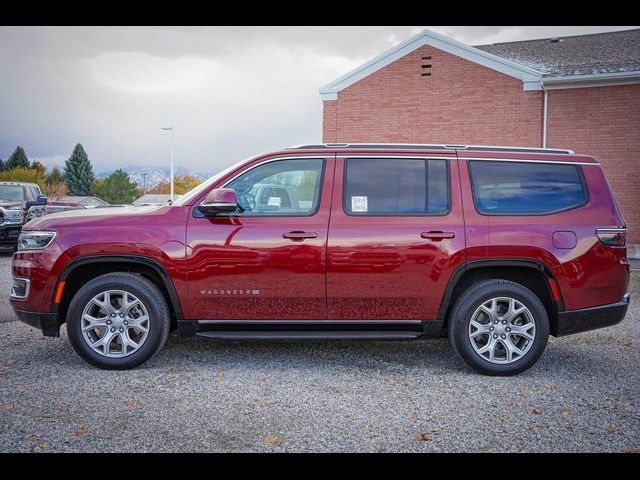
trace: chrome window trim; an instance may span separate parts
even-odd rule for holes
[[[342,212],[349,217],[445,217],[449,215],[453,209],[452,180],[451,176],[452,172],[449,160],[453,160],[456,158],[452,156],[398,156],[390,155],[382,156],[360,155],[346,155],[338,157],[344,160],[342,187]],[[402,159],[422,160],[426,161],[433,160],[445,161],[446,168],[447,196],[447,209],[439,213],[430,213],[426,212],[420,213],[395,213],[387,212],[383,213],[355,212],[349,211],[347,207],[347,166],[348,160],[357,158],[368,159],[398,160],[402,162]],[[429,167],[425,162],[425,168]],[[428,188],[427,183],[424,187]]]
[[[534,163],[557,164],[573,165],[594,166],[601,166],[601,163],[587,162],[577,162],[554,160],[547,160],[525,159],[501,158],[479,157],[458,157],[459,160],[488,161],[499,161],[517,163],[517,162],[526,163]]]
[[[356,154],[358,155],[346,154],[344,155],[338,154],[337,158],[339,158],[347,160],[353,158],[360,158],[383,159],[389,159],[396,160],[409,159],[432,160],[456,160],[456,156],[447,156],[446,154],[442,156],[427,156],[405,155],[398,154],[380,155],[376,155]]]
[[[624,227],[615,227],[613,228],[596,228],[596,233],[626,233],[628,228]]]
[[[334,158],[335,154],[333,153],[329,155],[315,155],[305,156],[279,157],[267,159],[256,164],[236,175],[229,180],[223,185],[215,188],[228,188],[228,185],[235,180],[246,173],[262,165],[276,161],[285,160],[293,160],[314,159],[326,161]]]
[[[239,214],[237,218],[306,218],[313,217],[319,213],[323,194],[323,188],[327,165],[327,161],[335,159],[335,154],[329,155],[301,155],[282,157],[277,157],[264,160],[242,171],[227,181],[221,186],[215,188],[230,188],[227,186],[238,178],[254,169],[266,164],[286,160],[320,160],[322,163],[322,170],[319,178],[317,205],[315,205],[315,209],[306,214],[277,214],[273,215],[253,214]],[[206,197],[195,208],[199,206],[205,206]]]

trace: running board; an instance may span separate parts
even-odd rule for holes
[[[410,331],[204,331],[195,333],[198,336],[210,339],[223,340],[232,340],[236,341],[241,340],[410,340],[418,338],[424,335],[424,332]]]

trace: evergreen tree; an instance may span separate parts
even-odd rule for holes
[[[6,167],[6,166],[5,162],[1,159],[0,160],[0,172],[5,171]]]
[[[81,144],[77,144],[73,151],[70,158],[66,161],[64,171],[64,178],[70,191],[74,195],[90,195],[91,186],[95,179],[91,163]]]
[[[93,184],[92,190],[95,195],[108,202],[114,204],[131,204],[139,195],[137,185],[131,181],[129,175],[121,169],[118,169],[107,178],[96,180]]]
[[[10,156],[5,165],[5,169],[8,170],[14,168],[29,168],[30,166],[27,156],[24,150],[21,146],[17,146],[16,150]]]
[[[51,185],[61,183],[65,182],[64,181],[63,176],[59,168],[58,167],[54,167],[51,172],[46,177],[46,183],[47,185]]]

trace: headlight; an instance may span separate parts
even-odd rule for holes
[[[18,238],[18,250],[40,250],[45,248],[50,245],[57,233],[50,231],[23,231]]]
[[[22,224],[24,217],[23,212],[20,210],[7,209],[0,207],[0,215],[2,219],[0,223],[9,223]]]

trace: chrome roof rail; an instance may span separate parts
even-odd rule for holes
[[[288,149],[296,149],[300,150],[309,149],[391,149],[415,149],[446,150],[488,151],[499,151],[529,153],[564,154],[574,154],[574,150],[564,149],[533,147],[495,146],[481,145],[465,145],[443,144],[419,144],[397,143],[326,143],[324,144],[313,144],[299,145],[288,147]]]

